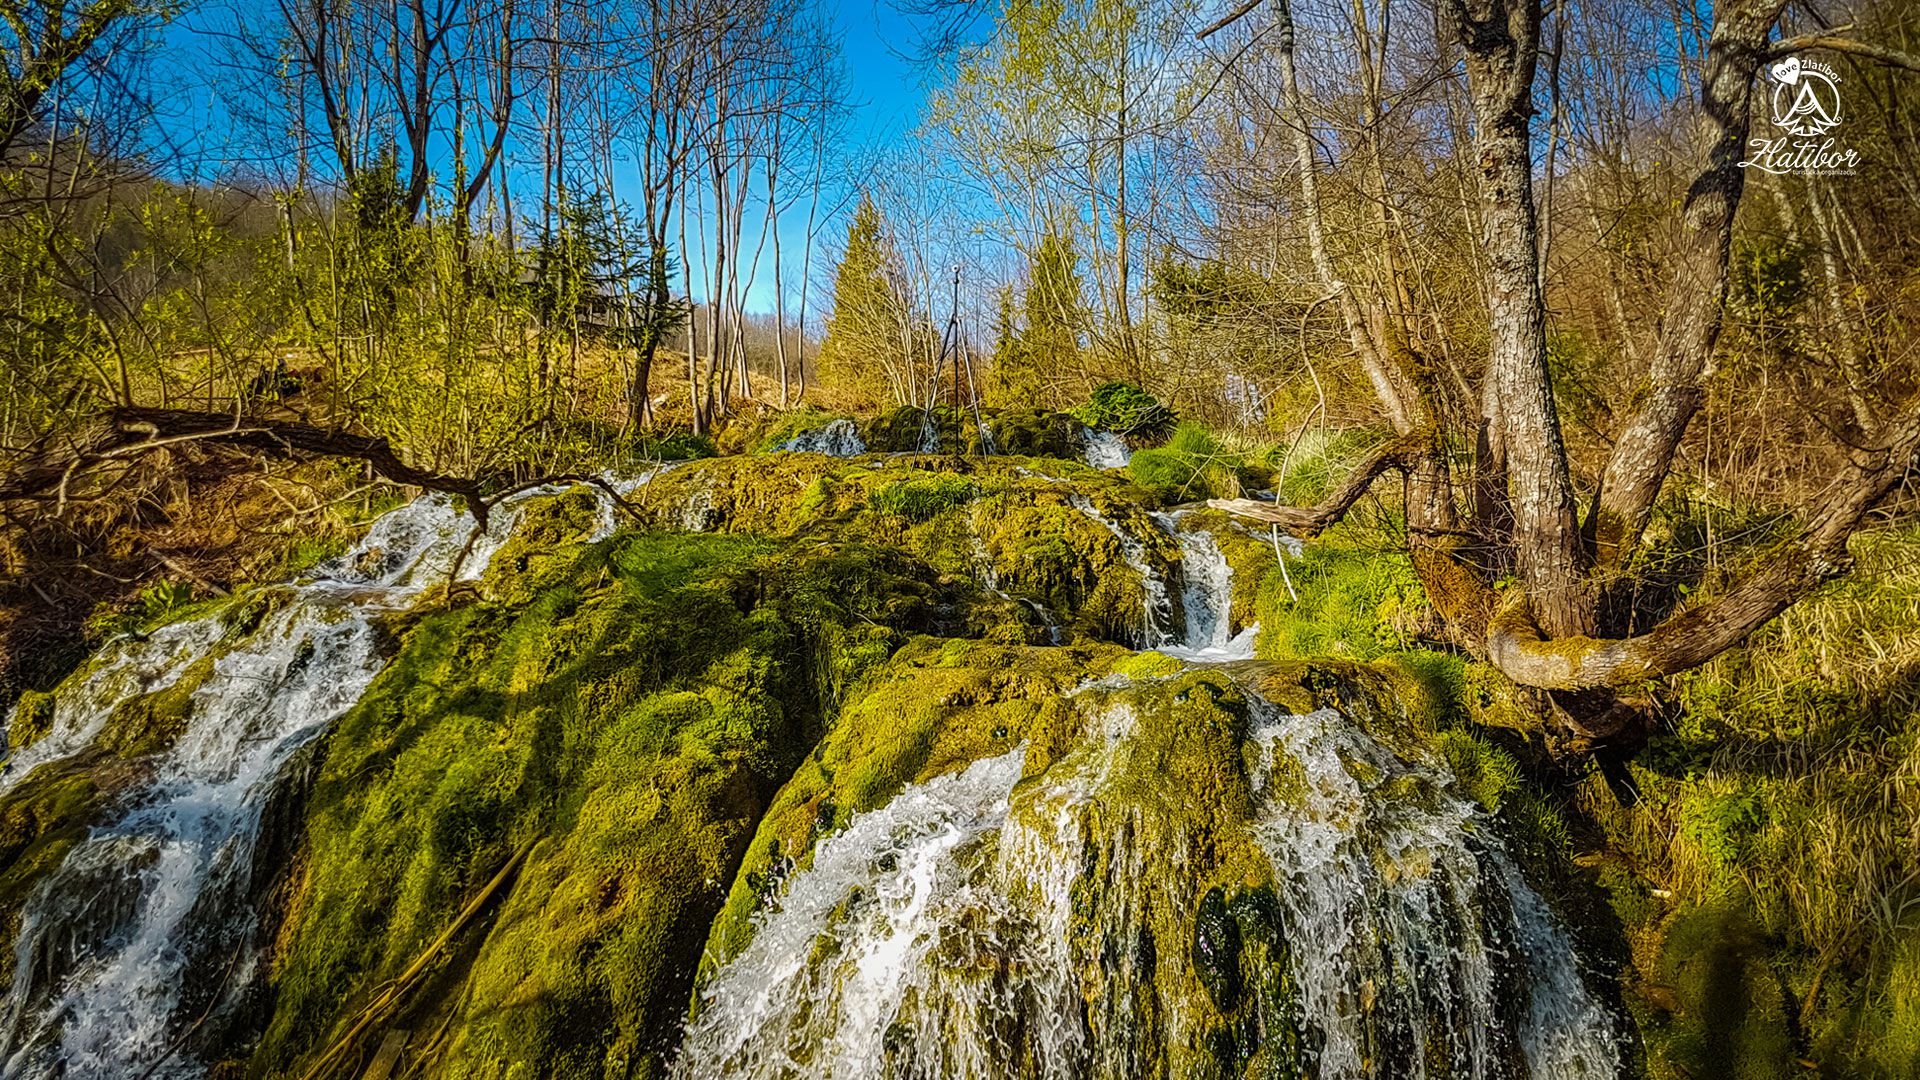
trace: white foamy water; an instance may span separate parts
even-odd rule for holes
[[[754,939],[705,986],[673,1071],[676,1080],[1139,1076],[1202,1045],[1219,1019],[1205,1002],[1172,990],[1189,945],[1145,937],[1152,910],[1193,911],[1197,900],[1187,836],[1148,838],[1134,808],[1108,778],[1132,772],[1138,718],[1123,704],[1092,718],[1092,735],[1045,772],[1022,782],[1019,751],[915,786],[820,842],[812,863],[794,872],[756,920]],[[1401,761],[1335,712],[1293,717],[1257,698],[1250,780],[1258,794],[1248,836],[1270,859],[1306,1074],[1325,1080],[1416,1080],[1430,1076],[1487,1080],[1599,1080],[1617,1069],[1613,1021],[1580,984],[1569,940],[1485,830],[1472,805],[1446,789],[1443,773]]]
[[[278,606],[250,629],[230,629],[226,612],[190,619],[111,645],[102,661],[55,692],[52,727],[46,737],[15,756],[0,788],[15,786],[40,769],[88,748],[122,702],[176,685],[206,656],[217,653],[210,675],[192,692],[185,726],[171,747],[149,763],[150,774],[115,803],[117,810],[35,886],[22,911],[9,992],[0,1005],[0,1074],[12,1080],[120,1078],[141,1073],[200,1015],[216,1016],[248,982],[260,956],[251,902],[262,813],[298,752],[354,705],[382,666],[374,619],[411,604],[424,588],[445,580],[459,559],[459,580],[477,580],[528,502],[557,489],[541,488],[518,494],[494,508],[488,532],[473,537],[472,523],[445,496],[427,496],[380,518],[351,553],[317,567],[311,579],[285,588]],[[184,1050],[166,1059],[157,1077],[199,1077],[203,1067]],[[612,529],[611,501],[601,497],[600,531]],[[613,484],[631,491],[646,476]]]
[[[921,1067],[905,1075],[989,1076],[1002,1054],[1024,1050],[989,1035],[990,1024],[1059,1013],[1070,1004],[1063,985],[966,977],[969,965],[1037,962],[1047,947],[1032,922],[996,885],[992,856],[1023,766],[1023,749],[907,789],[881,809],[856,816],[842,831],[821,841],[809,867],[790,876],[776,908],[761,917],[750,945],[702,992],[697,1018],[688,1026],[674,1073],[678,1078],[850,1078],[895,1075],[887,1063],[911,1056]],[[1067,1079],[1069,1062],[1044,1050],[1035,1075]]]
[[[803,433],[778,446],[779,451],[820,453],[836,457],[849,457],[867,453],[867,448],[854,422],[849,419],[834,419],[821,427]]]
[[[1183,513],[1154,513],[1155,521],[1178,540],[1181,548],[1182,603],[1185,622],[1184,635],[1177,641],[1164,641],[1156,647],[1166,654],[1191,661],[1218,662],[1252,659],[1259,624],[1250,624],[1236,635],[1232,630],[1233,571],[1210,531],[1185,527]]]
[[[1112,432],[1082,427],[1081,442],[1083,458],[1087,464],[1099,469],[1111,469],[1124,468],[1129,464],[1132,451],[1123,437]]]
[[[1486,828],[1475,804],[1447,788],[1447,776],[1437,768],[1404,762],[1332,709],[1295,717],[1255,697],[1253,740],[1263,758],[1254,776],[1259,803],[1253,835],[1274,863],[1303,1013],[1319,1035],[1318,1070],[1323,1079],[1427,1077],[1426,1062],[1446,1061],[1448,1077],[1506,1078],[1516,1043],[1534,1080],[1597,1080],[1617,1074],[1615,1020],[1588,993],[1577,975],[1571,942]],[[1386,1072],[1383,1057],[1409,1071]]]

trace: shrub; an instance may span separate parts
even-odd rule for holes
[[[691,460],[716,456],[716,446],[708,436],[686,432],[673,432],[663,434],[643,436],[636,441],[635,448],[639,457],[659,461]]]
[[[1197,423],[1187,422],[1179,425],[1164,446],[1139,450],[1134,453],[1128,465],[1129,476],[1144,486],[1167,489],[1177,498],[1187,500],[1215,497],[1234,497],[1241,494],[1240,474],[1245,462],[1225,448],[1211,432]]]
[[[1075,418],[1089,427],[1110,431],[1138,440],[1151,441],[1164,438],[1177,422],[1177,416],[1153,396],[1134,385],[1122,382],[1110,382],[1095,388],[1089,401],[1072,412]]]

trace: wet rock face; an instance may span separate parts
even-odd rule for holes
[[[1230,1013],[1238,1004],[1241,988],[1241,973],[1239,961],[1240,943],[1238,924],[1229,916],[1224,892],[1217,886],[1205,894],[1196,913],[1192,951],[1192,962],[1197,975],[1217,1010]]]

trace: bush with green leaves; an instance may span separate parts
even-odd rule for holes
[[[668,433],[644,436],[636,442],[636,452],[643,458],[659,461],[691,460],[715,456],[717,451],[712,439],[704,435],[682,432]]]
[[[1135,451],[1127,466],[1129,475],[1142,486],[1160,489],[1177,501],[1193,501],[1208,498],[1240,496],[1243,488],[1241,477],[1246,468],[1245,459],[1227,447],[1210,431],[1199,423],[1185,422],[1178,426],[1164,445]]]
[[[1152,395],[1132,384],[1117,381],[1103,384],[1093,391],[1088,402],[1073,411],[1074,417],[1089,427],[1121,434],[1134,440],[1151,442],[1165,437],[1174,427],[1178,419],[1172,411]]]

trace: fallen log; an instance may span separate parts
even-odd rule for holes
[[[390,482],[458,495],[484,530],[487,506],[479,480],[416,469],[405,462],[386,439],[282,419],[177,409],[118,407],[99,414],[77,430],[48,437],[26,450],[0,483],[0,503],[19,500],[53,500],[58,515],[73,496],[74,482],[100,466],[130,460],[153,450],[191,442],[239,447],[295,459],[311,456],[343,457],[364,461],[375,474]]]

